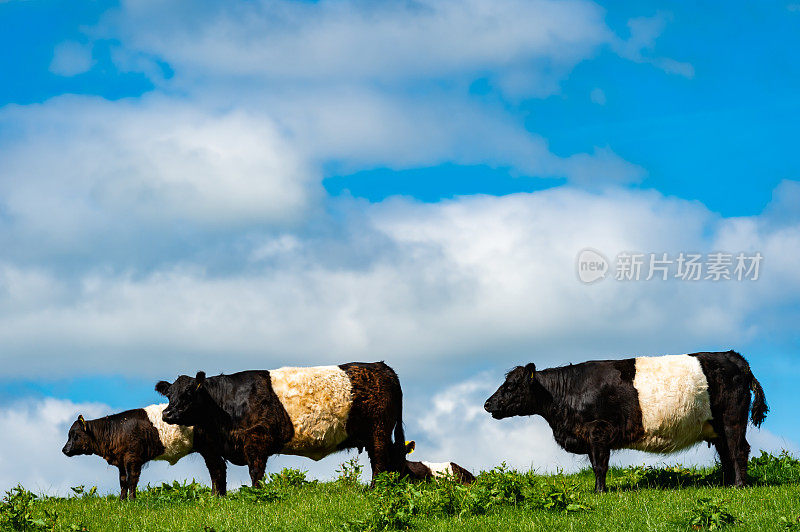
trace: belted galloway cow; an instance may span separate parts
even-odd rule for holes
[[[671,453],[703,441],[713,443],[719,455],[724,482],[742,486],[746,481],[749,447],[746,437],[749,411],[754,425],[760,427],[768,410],[763,390],[744,358],[734,351],[727,351],[587,362],[538,371],[533,363],[517,367],[508,372],[505,381],[485,403],[484,407],[496,420],[512,416],[540,415],[549,423],[557,443],[569,452],[588,455],[595,475],[597,491],[606,491],[606,478],[611,450],[627,448],[659,453]]]
[[[373,477],[383,471],[401,471],[405,458],[404,432],[402,422],[402,391],[396,373],[383,362],[369,363],[354,362],[335,366],[303,367],[287,367],[271,370],[256,370],[208,377],[201,371],[194,377],[182,375],[172,383],[160,381],[155,390],[169,398],[169,405],[163,413],[163,420],[168,423],[193,426],[195,430],[195,448],[203,457],[210,473],[213,491],[221,495],[226,493],[226,461],[239,465],[247,465],[253,487],[263,478],[268,458],[275,454],[299,455],[318,460],[339,450],[350,448],[366,449],[370,458]]]
[[[194,436],[192,427],[166,424],[162,419],[162,414],[167,404],[155,404],[144,408],[134,409],[92,420],[85,420],[81,414],[69,429],[68,440],[61,451],[68,457],[79,455],[97,455],[119,469],[120,499],[135,499],[142,466],[150,460],[164,460],[173,465],[180,459],[193,451],[193,442]]]

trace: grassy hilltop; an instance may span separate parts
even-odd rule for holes
[[[37,497],[20,487],[7,493],[0,509],[0,530],[57,531],[92,530],[214,531],[218,532],[262,530],[309,531],[406,529],[443,531],[454,530],[694,530],[728,528],[732,530],[800,530],[800,460],[786,454],[778,456],[763,454],[750,460],[751,485],[741,490],[719,486],[719,470],[675,467],[613,469],[609,474],[609,494],[592,494],[594,479],[590,470],[570,475],[542,475],[512,471],[502,466],[481,474],[473,485],[464,487],[447,479],[414,485],[387,475],[380,478],[374,490],[358,483],[358,467],[354,461],[342,465],[339,480],[324,483],[306,480],[303,472],[291,469],[270,475],[269,481],[256,489],[244,487],[225,498],[212,497],[209,488],[198,483],[163,485],[141,490],[137,501],[119,502],[115,496],[98,496],[92,489],[74,488],[75,496],[68,498]]]

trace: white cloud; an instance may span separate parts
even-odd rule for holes
[[[139,363],[124,370],[155,378],[192,370],[223,371],[297,363],[335,363],[357,359],[386,359],[409,378],[421,378],[453,364],[506,367],[523,357],[549,363],[631,353],[681,352],[742,345],[771,329],[770,311],[798,299],[800,288],[795,267],[800,258],[787,250],[800,249],[800,229],[796,225],[772,229],[759,218],[722,220],[697,203],[667,198],[653,192],[634,192],[612,189],[599,194],[560,188],[541,192],[500,197],[471,197],[435,204],[420,204],[398,199],[366,207],[365,214],[346,221],[333,237],[290,234],[274,237],[249,237],[234,246],[234,271],[210,274],[203,266],[187,262],[143,274],[99,270],[78,276],[76,281],[5,263],[2,288],[12,302],[0,309],[0,341],[5,347],[2,356],[8,375],[34,375],[45,367],[52,376],[113,369],[113,361],[135,356]],[[588,287],[578,282],[574,268],[575,254],[589,245],[613,257],[617,252],[741,251],[760,250],[766,258],[761,280],[754,282],[620,282],[609,280]],[[784,320],[793,314],[783,309]]]
[[[64,99],[30,110],[3,111],[7,117],[32,127],[22,144],[0,146],[12,164],[10,177],[33,176],[28,195],[52,190],[35,202],[54,215],[38,217],[30,197],[9,199],[27,204],[14,215],[29,221],[52,220],[51,234],[76,232],[76,225],[106,226],[122,212],[141,218],[215,222],[247,219],[270,222],[299,219],[319,188],[318,166],[349,172],[378,167],[409,168],[453,162],[508,167],[525,175],[567,178],[582,184],[638,182],[644,170],[618,157],[609,146],[560,158],[550,152],[546,142],[512,114],[506,101],[554,94],[574,66],[609,45],[636,61],[643,61],[639,49],[650,48],[663,25],[633,21],[630,40],[620,39],[605,25],[603,9],[590,2],[456,0],[376,3],[351,0],[340,2],[232,2],[214,7],[190,3],[127,2],[107,13],[98,27],[87,29],[85,53],[98,38],[121,42],[110,51],[119,69],[146,73],[168,97],[110,103]],[[89,67],[77,60],[79,47],[72,41],[60,44],[52,67],[64,75]],[[469,94],[474,81],[484,80],[503,96],[498,101]],[[77,189],[63,190],[63,182],[76,182]],[[165,63],[175,75],[165,74]],[[42,175],[53,177],[44,185]]]
[[[131,52],[161,57],[185,74],[242,77],[255,76],[281,83],[299,80],[331,84],[358,81],[402,83],[422,79],[446,79],[463,81],[463,76],[486,71],[503,85],[516,86],[526,94],[552,92],[552,75],[559,77],[611,38],[611,33],[604,23],[602,10],[592,2],[574,1],[567,2],[504,0],[437,1],[372,3],[354,0],[341,2],[324,1],[316,3],[276,2],[233,2],[220,6],[200,8],[195,3],[179,2],[167,6],[150,2],[126,2],[100,27],[100,33],[118,35]],[[535,73],[520,84],[510,80],[530,71]]]
[[[342,173],[376,167],[403,168],[450,163],[508,166],[525,175],[566,177],[585,184],[588,172],[593,182],[637,182],[643,170],[618,158],[609,148],[561,159],[549,152],[546,142],[513,117],[505,103],[470,95],[470,84],[482,79],[509,100],[543,97],[559,92],[559,84],[579,62],[592,58],[604,46],[622,50],[625,55],[641,62],[640,47],[651,46],[662,26],[650,28],[643,38],[637,30],[628,42],[614,35],[605,23],[603,10],[594,3],[581,1],[555,2],[545,0],[374,2],[351,0],[340,2],[234,2],[212,7],[188,3],[125,2],[90,33],[93,38],[116,38],[123,44],[113,52],[121,68],[147,72],[163,90],[178,91],[197,101],[228,104],[233,98],[240,109],[257,109],[282,124],[313,162],[334,163]],[[176,74],[166,79],[157,61],[168,63]]]
[[[50,71],[56,74],[64,76],[73,76],[89,71],[93,65],[92,52],[92,48],[90,44],[83,44],[73,41],[66,41],[57,45],[54,50],[54,55],[50,67]]]
[[[86,246],[101,234],[159,233],[163,225],[184,222],[217,229],[262,223],[291,223],[304,217],[318,190],[318,176],[268,118],[242,112],[205,109],[165,98],[153,97],[138,101],[109,102],[85,97],[62,97],[37,106],[7,107],[0,111],[0,125],[15,134],[0,139],[0,190],[3,212],[19,236],[57,247]]]
[[[671,16],[664,12],[660,12],[651,17],[639,17],[628,20],[630,35],[627,40],[617,39],[612,47],[622,57],[635,62],[650,64],[669,74],[675,74],[690,78],[694,77],[694,67],[689,63],[680,61],[667,57],[653,56],[656,40],[663,31]]]

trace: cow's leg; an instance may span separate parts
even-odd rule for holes
[[[215,495],[222,496],[226,495],[226,464],[224,459],[218,455],[212,455],[203,455],[204,460],[209,471],[212,485],[212,491]]]
[[[381,473],[388,470],[389,462],[390,458],[389,454],[391,450],[392,444],[390,435],[390,431],[381,425],[376,425],[371,439],[367,446],[367,450],[370,461],[372,473],[372,486],[376,476]]]
[[[605,443],[590,443],[589,457],[595,476],[595,491],[599,493],[606,491],[606,477],[609,465],[610,455],[610,448]]]
[[[139,461],[134,461],[126,463],[126,474],[130,499],[135,499],[137,487],[141,471],[142,465]]]
[[[126,500],[128,496],[128,487],[126,471],[124,465],[118,465],[119,475],[119,481],[121,490],[120,495],[120,500]]]
[[[712,441],[717,451],[719,456],[722,475],[722,484],[725,485],[732,484],[734,480],[734,470],[733,461],[727,444],[727,440],[724,433]]]
[[[248,458],[248,466],[252,487],[258,487],[261,480],[263,480],[265,473],[267,459],[257,454],[256,455]]]
[[[743,487],[747,480],[747,467],[750,447],[746,439],[746,426],[736,425],[738,426],[725,426],[725,436],[727,441],[727,445],[730,451],[729,455],[733,465],[735,487]]]
[[[750,392],[748,387],[743,387],[743,392],[730,401],[723,411],[722,419],[723,431],[720,436],[725,438],[725,443],[729,450],[729,456],[733,466],[734,478],[734,484],[738,487],[744,486],[747,480],[747,465],[750,447],[746,439],[746,432],[750,399]]]
[[[260,481],[264,478],[267,460],[269,456],[278,452],[283,445],[276,442],[266,427],[258,426],[247,431],[244,447],[244,454],[248,465],[252,486],[257,487]]]

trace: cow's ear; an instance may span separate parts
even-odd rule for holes
[[[415,441],[411,440],[412,441],[406,441],[405,448],[405,450],[406,454],[410,454],[414,452],[415,448]]]
[[[79,415],[77,421],[80,422],[82,427],[85,431],[89,429],[87,429],[87,424],[83,416],[81,415]]]
[[[199,389],[203,384],[205,382],[206,376],[205,372],[201,371],[198,371],[195,378],[197,383],[197,388]]]
[[[532,363],[528,363],[525,367],[526,372],[530,374],[531,377],[535,376],[536,368],[535,364],[531,362]]]
[[[155,386],[155,391],[160,394],[166,396],[166,393],[171,385],[169,382],[163,380],[158,382]]]

